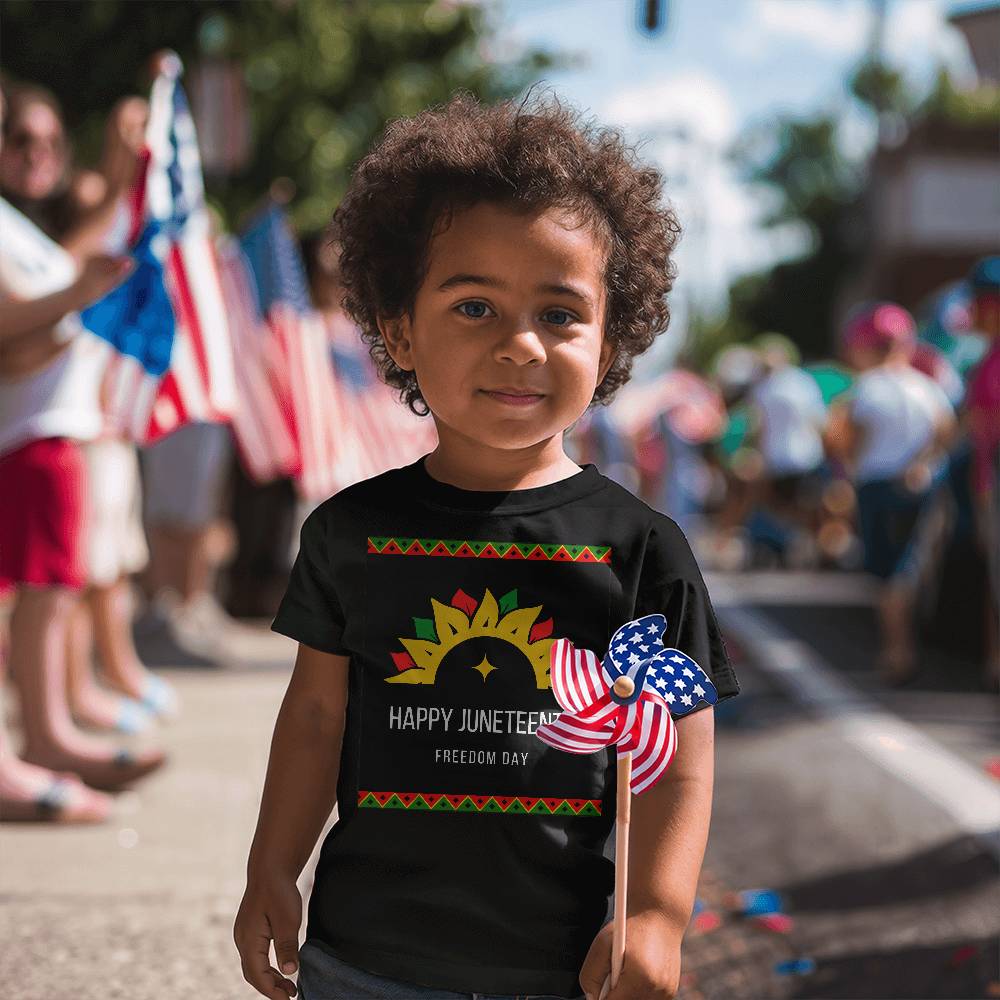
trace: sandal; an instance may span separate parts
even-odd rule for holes
[[[161,677],[151,674],[146,682],[139,704],[150,713],[158,717],[166,719],[175,717],[179,710],[179,699],[173,686]]]
[[[110,816],[110,801],[105,795],[88,790],[74,775],[55,774],[47,787],[31,800],[0,799],[0,822],[44,822],[69,824],[100,823]]]

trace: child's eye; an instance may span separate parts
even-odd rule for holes
[[[553,309],[547,311],[543,316],[544,320],[554,325],[561,326],[567,325],[577,319],[574,315],[565,310],[559,309]],[[557,317],[555,318],[547,318],[545,317]]]
[[[474,300],[461,303],[456,307],[465,317],[476,319],[484,318],[490,310],[488,306],[483,302]]]

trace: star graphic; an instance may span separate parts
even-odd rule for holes
[[[684,705],[692,705],[692,699],[690,695],[684,694],[681,699]]]
[[[701,684],[696,684],[693,689],[694,691],[699,697],[704,696],[705,690]]]
[[[686,662],[686,658],[680,655],[676,654],[670,658],[672,663],[677,663],[681,664]]]
[[[667,681],[662,677],[655,680],[655,686],[661,689],[665,688],[667,685]]]
[[[692,678],[695,676],[693,671],[686,667],[682,671],[685,677]]]
[[[673,704],[675,700],[675,695],[669,691],[665,696],[665,699],[669,704]]]
[[[674,686],[678,688],[683,689],[686,687],[686,683],[680,679],[674,679]]]
[[[658,626],[654,623],[647,628],[647,632],[652,635],[656,635],[658,631]]]
[[[472,667],[472,669],[480,672],[485,682],[489,674],[498,668],[491,664],[485,655],[482,662],[476,666]]]
[[[619,643],[615,648],[615,652],[619,653],[623,653],[627,650],[627,646],[623,643]]]
[[[634,653],[631,653],[628,658],[629,663],[633,665],[641,662],[641,657]]]

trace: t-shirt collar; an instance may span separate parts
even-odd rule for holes
[[[605,487],[608,483],[593,463],[585,464],[579,472],[561,480],[543,486],[507,491],[478,491],[465,489],[434,479],[425,468],[426,454],[403,470],[411,481],[414,497],[433,507],[461,512],[527,513],[545,510],[577,500]]]

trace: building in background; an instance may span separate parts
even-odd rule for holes
[[[974,261],[988,253],[996,253],[1000,242],[1000,128],[995,116],[960,118],[931,107],[900,130],[889,130],[884,134],[872,159],[866,205],[870,213],[866,251],[861,271],[840,299],[847,306],[861,299],[889,298],[913,309],[929,294],[968,272]],[[966,37],[978,77],[978,91],[996,103],[1000,77],[1000,4],[953,15],[948,19]]]

